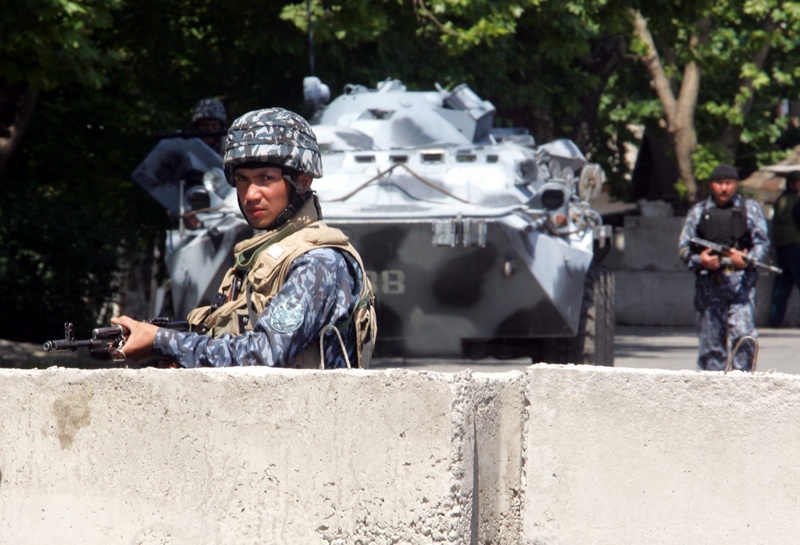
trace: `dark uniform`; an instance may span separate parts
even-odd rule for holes
[[[775,248],[778,266],[783,270],[775,279],[773,287],[769,316],[770,327],[780,327],[783,322],[789,298],[794,285],[800,286],[800,206],[798,202],[800,198],[795,190],[795,184],[800,181],[800,171],[790,172],[786,179],[786,188],[774,205],[774,214],[772,222],[772,242]]]
[[[728,362],[729,352],[743,336],[757,336],[755,325],[755,306],[757,271],[752,265],[740,270],[734,269],[732,265],[724,265],[717,271],[706,270],[700,266],[699,254],[703,249],[692,244],[689,238],[696,237],[720,244],[729,245],[741,250],[747,249],[749,256],[761,262],[766,257],[769,246],[766,222],[760,204],[737,195],[730,201],[729,206],[719,207],[711,197],[695,205],[689,212],[678,245],[681,258],[696,275],[696,290],[694,302],[699,336],[698,370],[724,370]],[[750,369],[754,351],[753,344],[745,340],[737,352],[733,364],[733,369],[746,370]]]

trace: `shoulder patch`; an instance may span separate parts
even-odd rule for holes
[[[281,333],[290,333],[298,329],[302,324],[304,320],[304,311],[301,302],[294,297],[281,299],[273,310],[270,322],[272,328]]]

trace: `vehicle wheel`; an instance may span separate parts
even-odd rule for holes
[[[614,309],[615,287],[613,272],[605,267],[593,264],[589,270],[586,277],[578,332],[575,337],[567,338],[544,339],[541,343],[541,352],[534,357],[534,361],[543,361],[549,363],[567,363],[614,366],[614,336],[615,316]]]

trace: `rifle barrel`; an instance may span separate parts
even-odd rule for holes
[[[43,349],[48,352],[51,351],[76,350],[83,347],[93,348],[98,345],[97,341],[91,339],[89,340],[72,340],[62,339],[60,340],[56,340],[46,341],[43,345]]]

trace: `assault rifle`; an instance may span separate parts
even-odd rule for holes
[[[690,242],[697,246],[708,248],[722,256],[725,256],[735,249],[730,246],[715,243],[701,238],[691,237]],[[764,269],[777,274],[781,274],[783,272],[781,268],[768,264],[759,262],[757,259],[753,258],[747,254],[742,254],[744,261],[756,267]]]
[[[54,351],[76,351],[80,349],[88,349],[91,356],[100,359],[110,359],[120,365],[125,361],[125,354],[121,351],[127,336],[130,332],[121,325],[117,325],[93,329],[91,338],[84,340],[75,340],[74,323],[65,323],[65,332],[64,339],[46,341],[43,345],[43,349],[47,352]],[[188,331],[188,321],[174,321],[164,316],[143,321],[161,327],[183,331]]]

